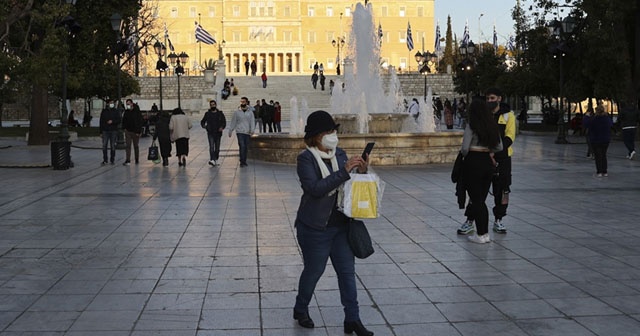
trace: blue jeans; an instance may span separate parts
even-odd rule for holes
[[[213,133],[208,133],[209,152],[210,156],[210,160],[218,160],[219,156],[221,139],[222,133],[220,132],[217,132]]]
[[[247,158],[248,147],[250,138],[250,134],[236,133],[239,147],[240,164],[246,164]]]
[[[108,162],[107,150],[108,146],[110,149],[110,162],[113,163],[115,159],[116,145],[117,138],[118,134],[118,130],[114,130],[110,131],[102,131],[102,144],[103,158],[103,162]],[[110,147],[109,145],[110,142]]]
[[[628,150],[628,154],[631,154],[635,149],[635,142],[634,144],[636,132],[636,128],[627,128],[622,130],[623,136],[623,141],[625,145]]]
[[[354,256],[349,246],[347,238],[347,226],[328,227],[323,231],[318,230],[308,227],[303,224],[297,224],[297,239],[302,251],[304,262],[304,268],[300,277],[297,296],[294,311],[306,313],[317,283],[321,277],[326,267],[329,256],[338,278],[341,301],[344,308],[345,321],[355,321],[360,319],[355,277],[355,263]]]

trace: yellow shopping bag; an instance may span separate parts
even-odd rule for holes
[[[378,213],[379,203],[381,196],[380,181],[377,175],[373,174],[351,174],[351,179],[344,183],[343,213],[349,217],[354,218],[378,218]]]

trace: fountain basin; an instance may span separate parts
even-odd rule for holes
[[[370,160],[372,165],[404,165],[454,162],[461,145],[463,132],[458,131],[452,132],[416,133],[384,133],[362,134],[341,134],[339,146],[345,150],[349,155],[360,155],[368,142],[376,142]],[[252,136],[249,148],[249,157],[258,160],[289,164],[295,164],[297,155],[305,148],[302,135],[276,134],[261,134]]]
[[[409,116],[408,114],[390,113],[370,113],[369,116],[368,127],[369,133],[399,133],[402,131],[402,127],[405,120]],[[359,132],[357,116],[353,114],[332,114],[333,117],[336,123],[340,124],[338,131],[339,134],[355,134]]]

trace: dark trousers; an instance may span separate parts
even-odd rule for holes
[[[337,275],[341,301],[344,308],[345,321],[355,321],[360,319],[355,276],[355,263],[354,256],[349,246],[347,238],[347,226],[333,226],[321,231],[306,226],[302,224],[297,224],[297,239],[303,254],[304,267],[300,277],[294,310],[298,312],[308,312],[308,306],[318,282],[325,270],[329,257]]]
[[[248,147],[250,139],[250,134],[236,133],[239,147],[240,164],[246,164],[247,159]]]
[[[622,130],[623,136],[623,141],[627,149],[629,154],[635,150],[635,142],[634,144],[636,133],[636,128],[627,128]]]
[[[466,213],[470,219],[475,220],[477,232],[478,236],[488,233],[489,212],[485,202],[492,182],[494,167],[488,152],[469,152],[465,158],[463,169],[463,179],[467,193],[470,199]]]
[[[208,133],[209,151],[210,156],[210,160],[218,160],[219,158],[220,146],[222,134],[221,132],[216,132],[212,133]]]
[[[125,131],[125,135],[126,157],[126,161],[130,163],[131,153],[131,148],[133,145],[135,162],[137,163],[139,160],[139,143],[140,135],[137,133],[126,130]]]
[[[279,133],[282,132],[281,127],[281,122],[274,122],[274,130]]]
[[[492,189],[494,200],[493,214],[496,220],[499,220],[506,216],[508,204],[503,204],[502,200],[504,192],[510,192],[511,178],[511,170],[512,166],[511,157],[501,159],[497,160],[498,166],[498,176],[492,179]]]
[[[112,164],[115,160],[116,144],[118,133],[116,129],[111,131],[102,131],[102,144],[103,158],[103,162],[108,162],[107,148],[111,149],[110,150],[110,161]]]
[[[602,174],[607,173],[607,150],[610,143],[592,143],[593,152],[595,157],[596,171],[598,174]]]
[[[160,150],[160,154],[163,159],[165,159],[171,156],[172,146],[171,142],[169,138],[158,138],[158,142]]]

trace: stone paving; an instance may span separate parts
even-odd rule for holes
[[[3,191],[0,195],[0,335],[178,335],[218,336],[223,335],[341,335],[342,315],[334,271],[329,266],[318,287],[310,310],[317,328],[303,331],[291,317],[302,259],[295,238],[293,223],[301,192],[293,166],[249,160],[249,167],[239,169],[235,138],[223,137],[222,166],[213,168],[207,165],[208,153],[204,131],[198,128],[192,132],[191,153],[186,168],[179,168],[174,160],[167,169],[143,159],[140,165],[122,166],[124,151],[118,151],[116,165],[100,166],[101,156],[96,140],[75,142],[72,151],[75,168],[59,172],[48,168],[0,168]],[[363,322],[378,335],[639,335],[640,325],[640,250],[638,225],[640,194],[640,162],[625,160],[622,142],[611,143],[608,178],[596,178],[594,161],[585,158],[585,144],[555,145],[553,135],[522,135],[516,140],[511,204],[506,222],[509,234],[494,236],[491,244],[475,245],[455,233],[464,216],[457,206],[448,164],[382,167],[376,169],[387,184],[380,218],[367,221],[377,253],[356,265]],[[49,162],[48,148],[33,148],[16,141],[0,140],[0,157],[0,165],[10,166],[20,162]],[[141,141],[143,157],[151,139]]]

